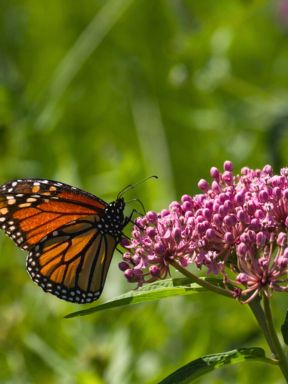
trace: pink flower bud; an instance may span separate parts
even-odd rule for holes
[[[198,188],[202,190],[204,192],[206,192],[209,188],[209,184],[206,180],[202,179],[198,182]]]
[[[204,204],[204,208],[211,210],[213,210],[213,201],[211,200],[207,200],[209,201],[205,201]]]
[[[155,265],[151,265],[149,268],[149,271],[151,275],[156,277],[160,276],[160,271],[161,271],[159,266]]]
[[[288,258],[286,258],[282,256],[278,257],[278,258],[276,262],[279,268],[280,267],[282,269],[287,268],[288,262]]]
[[[231,185],[231,184],[233,180],[233,176],[232,172],[226,171],[222,174],[222,179],[227,185]]]
[[[141,217],[137,217],[137,220],[136,218],[135,222],[139,228],[140,226],[141,230],[146,224],[146,219]]]
[[[242,242],[237,246],[237,254],[241,257],[245,257],[248,250],[247,246]]]
[[[131,260],[131,254],[129,252],[125,252],[122,257],[123,259],[124,260],[130,262]]]
[[[273,187],[277,187],[277,186],[281,187],[281,184],[282,180],[280,176],[276,176],[276,175],[270,178],[270,183],[271,183]]]
[[[177,227],[172,230],[172,235],[176,242],[179,242],[181,239],[181,232],[180,228]]]
[[[139,262],[140,264],[142,259],[140,254],[134,254],[131,258],[131,260],[134,265],[135,266],[139,264]]]
[[[179,203],[180,202],[174,201],[171,203],[170,203],[169,207],[170,211],[182,212],[181,211],[181,207]]]
[[[247,219],[247,216],[245,212],[242,209],[238,211],[237,214],[237,218],[240,222],[245,223],[246,223]]]
[[[213,179],[218,180],[219,180],[219,175],[220,175],[219,171],[216,167],[212,167],[210,170],[210,174]]]
[[[269,260],[266,259],[268,258],[262,257],[258,260],[259,265],[263,268],[267,268],[269,265]]]
[[[226,215],[229,211],[229,210],[224,204],[220,206],[218,212],[222,217]]]
[[[156,229],[152,227],[148,227],[146,230],[147,237],[148,235],[150,238],[154,238],[155,237],[157,233]]]
[[[124,237],[123,237],[120,242],[120,245],[125,248],[126,247],[130,245],[130,240]]]
[[[206,219],[210,220],[212,216],[212,211],[209,209],[206,208],[203,210],[203,214]]]
[[[257,209],[255,212],[255,217],[258,219],[264,219],[265,215],[264,211],[260,209]]]
[[[119,263],[118,266],[121,271],[125,271],[129,268],[129,264],[123,261]]]
[[[281,189],[278,187],[274,187],[272,191],[272,194],[274,198],[280,199],[282,194]]]
[[[221,216],[222,215],[216,214],[214,214],[213,217],[213,221],[217,227],[221,226],[223,222],[223,220]]]
[[[184,194],[181,198],[181,200],[184,204],[184,202],[188,202],[193,203],[193,199],[190,195],[186,194]]]
[[[235,199],[236,203],[237,203],[241,205],[244,203],[245,199],[245,195],[244,191],[240,191],[242,192],[238,192],[235,196]]]
[[[214,201],[213,204],[213,210],[214,212],[218,212],[219,210],[220,204],[218,199]]]
[[[227,171],[232,172],[233,170],[233,165],[231,161],[226,160],[224,163],[224,170]]]
[[[157,217],[158,219],[157,213],[153,211],[148,211],[150,212],[147,212],[146,216],[149,223],[156,223],[157,221]]]
[[[157,243],[154,245],[154,249],[157,254],[163,254],[165,252],[165,248],[163,244],[161,243]]]
[[[273,170],[271,166],[272,165],[265,165],[263,168],[263,173],[265,173],[270,176],[272,176],[273,172]]]
[[[228,194],[222,193],[219,195],[219,200],[223,205],[224,203],[229,197],[226,195]]]
[[[287,245],[287,237],[286,233],[282,232],[280,232],[277,238],[277,244],[281,247],[283,247]]]
[[[231,200],[227,200],[224,202],[224,206],[228,209],[228,211],[232,210],[233,206],[233,202],[232,204]]]
[[[257,208],[255,203],[253,202],[255,201],[249,201],[247,204],[248,212],[249,213],[247,214],[254,215],[255,210],[256,212],[256,208]]]
[[[265,234],[264,236],[263,232],[260,232],[256,234],[256,244],[257,248],[261,248],[265,245],[266,239]]]
[[[255,218],[251,220],[250,227],[252,229],[255,231],[260,230],[261,228],[261,226],[259,220],[256,218]]]
[[[261,202],[265,202],[268,201],[269,197],[269,196],[266,190],[263,190],[259,192],[259,198]]]
[[[137,281],[137,277],[132,269],[127,269],[124,271],[124,275],[128,281],[129,282],[135,282]]]
[[[254,243],[256,239],[256,235],[255,231],[251,230],[248,230],[247,232],[248,240],[249,242]]]
[[[191,211],[193,207],[192,203],[188,201],[185,201],[181,206],[181,207],[184,212],[189,211]]]
[[[288,248],[285,248],[283,255],[283,257],[287,258],[288,260]]]
[[[249,280],[247,275],[244,273],[240,273],[236,276],[238,277],[236,278],[239,283],[244,285],[246,286],[248,282],[248,280]]]
[[[283,196],[285,200],[288,200],[288,189],[285,189],[283,192]]]
[[[226,216],[225,216],[223,220],[225,224],[229,227],[231,227],[235,226],[235,225],[237,221],[236,217],[234,216],[236,215],[231,214]]]
[[[170,211],[166,209],[163,209],[161,212],[161,217],[163,218],[169,215],[170,215]]]
[[[232,233],[230,232],[226,232],[224,236],[224,240],[227,244],[231,244],[230,245],[234,243],[234,237]]]
[[[250,170],[248,167],[242,167],[241,170],[241,174],[244,175],[248,175]]]
[[[213,192],[218,194],[219,193],[221,192],[221,188],[218,182],[214,180],[213,182],[212,180],[211,188]]]
[[[207,229],[206,234],[207,239],[210,240],[210,241],[215,239],[216,238],[216,234],[214,230],[212,228],[208,228],[210,229]]]

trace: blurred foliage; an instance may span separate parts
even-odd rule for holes
[[[261,167],[268,162],[279,168],[287,163],[288,126],[287,115],[288,89],[288,0],[206,0],[202,2],[189,0],[83,0],[79,2],[56,0],[45,3],[34,0],[0,0],[0,175],[2,182],[19,177],[39,177],[55,179],[81,187],[107,200],[114,199],[120,189],[151,174],[158,174],[159,180],[145,183],[127,196],[141,198],[147,209],[161,209],[184,193],[195,193],[198,178],[208,177],[210,166],[221,166],[224,160],[231,159],[238,171],[242,166]],[[204,354],[221,352],[242,346],[267,347],[247,307],[225,299],[206,294],[188,298],[177,298],[127,309],[111,310],[88,317],[66,320],[62,316],[80,308],[44,293],[31,282],[25,271],[25,256],[8,238],[0,237],[0,383],[85,384],[154,383],[186,363]],[[199,383],[281,383],[279,369],[255,363],[214,371]],[[102,300],[115,296],[130,289],[116,265],[120,257],[116,254],[111,267]],[[279,329],[286,307],[283,295],[275,298],[275,310]]]

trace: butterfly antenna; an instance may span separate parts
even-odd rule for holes
[[[117,198],[118,199],[123,196],[123,194],[130,190],[135,188],[137,186],[147,181],[148,180],[153,178],[158,179],[158,176],[154,175],[147,177],[144,179],[139,181],[134,184],[130,184],[128,185],[124,188],[118,193]]]

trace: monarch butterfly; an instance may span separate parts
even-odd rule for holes
[[[108,270],[114,251],[122,236],[122,230],[132,218],[124,216],[125,201],[118,193],[117,199],[109,204],[90,193],[60,182],[42,179],[21,179],[8,182],[0,187],[0,226],[11,239],[21,248],[28,251],[26,264],[27,270],[33,281],[39,285],[44,291],[49,292],[64,300],[77,303],[88,303],[98,299],[103,289]]]

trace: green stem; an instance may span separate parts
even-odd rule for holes
[[[207,288],[209,290],[222,295],[226,297],[232,298],[234,297],[233,292],[224,289],[220,287],[210,283],[207,281],[196,276],[186,269],[184,268],[174,260],[169,260],[169,263],[179,271],[185,276],[189,278],[192,281],[198,284],[203,287]]]
[[[264,311],[260,303],[261,301],[260,297],[258,296],[248,304],[253,313],[258,323],[264,334],[264,335],[273,355],[276,355],[276,348],[271,337],[270,330],[269,330]]]
[[[263,295],[263,297],[264,311],[268,328],[271,340],[273,344],[273,350],[271,349],[279,363],[279,366],[285,378],[287,383],[288,383],[288,362],[285,354],[283,350],[276,332],[274,327],[269,298],[265,295]]]

